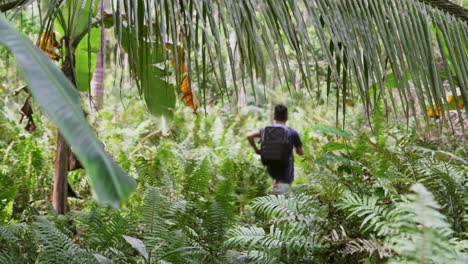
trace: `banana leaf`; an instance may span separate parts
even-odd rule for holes
[[[104,149],[86,120],[80,105],[80,98],[76,89],[51,60],[28,39],[8,24],[4,16],[0,14],[0,44],[6,46],[15,56],[18,64],[23,73],[24,79],[27,83],[29,91],[49,117],[56,125],[74,151],[79,160],[90,176],[90,182],[98,201],[116,207],[129,195],[136,185],[135,180],[128,176]]]

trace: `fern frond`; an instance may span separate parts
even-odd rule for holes
[[[446,217],[438,211],[441,207],[435,200],[434,196],[421,184],[416,184],[410,189],[416,193],[407,195],[408,202],[402,203],[398,206],[407,212],[406,214],[400,214],[396,219],[395,225],[403,228],[406,226],[414,227],[414,223],[422,228],[429,228],[437,230],[442,235],[448,237],[453,233],[449,223],[446,222]]]
[[[284,217],[290,215],[296,215],[299,210],[299,203],[294,199],[290,199],[283,195],[277,195],[279,196],[272,195],[268,195],[270,196],[266,196],[255,198],[252,202],[252,208],[258,213],[264,216],[269,218],[274,217]]]
[[[16,243],[20,241],[20,238],[23,232],[29,228],[28,224],[23,223],[7,226],[0,226],[0,241],[3,241],[7,243]]]
[[[247,254],[247,259],[254,263],[263,264],[270,264],[281,263],[279,259],[277,257],[273,256],[272,256],[266,252],[263,251],[253,250]]]
[[[345,249],[341,251],[346,254],[367,253],[369,257],[376,253],[377,253],[380,259],[391,256],[393,255],[391,249],[387,246],[381,241],[371,235],[370,239],[363,239],[359,238],[352,240],[348,242]]]
[[[216,185],[214,200],[218,203],[225,213],[226,217],[230,220],[234,220],[236,212],[235,211],[236,207],[235,203],[237,198],[236,198],[234,190],[235,186],[235,175],[229,174],[230,173],[225,171],[223,172],[228,175],[225,177],[219,177],[222,181]],[[226,163],[222,163],[222,169]]]
[[[254,226],[249,226],[247,227],[237,227],[229,231],[229,239],[225,241],[225,245],[229,247],[241,247],[239,248],[247,247],[249,252],[253,250],[259,241],[265,238],[266,234],[264,229]]]
[[[144,196],[144,203],[142,208],[143,218],[143,223],[148,232],[151,233],[160,226],[166,213],[169,204],[166,196],[162,195],[159,189],[154,187],[147,187]]]
[[[419,160],[415,165],[415,169],[418,180],[426,186],[436,197],[439,203],[444,205],[443,211],[454,225],[455,230],[459,231],[463,230],[463,216],[465,211],[464,200],[466,196],[466,189],[465,182],[468,175],[468,169],[453,165],[446,162],[442,162],[426,158]]]
[[[69,237],[61,232],[51,223],[43,217],[38,217],[36,222],[32,223],[40,249],[39,259],[45,263],[94,263],[98,264],[96,258],[90,253],[76,246]]]
[[[187,200],[197,202],[208,193],[211,178],[212,174],[210,170],[211,165],[206,157],[200,161],[192,161],[195,163],[191,166],[187,167],[186,175],[184,179],[182,195],[183,194]]]
[[[89,212],[82,212],[80,216],[77,219],[82,226],[85,240],[89,247],[95,249],[104,250],[110,247],[116,247],[121,244],[125,244],[123,237],[123,235],[127,233],[129,226],[128,220],[121,215],[118,211],[107,208],[96,207],[92,208]]]
[[[13,263],[21,263],[26,261],[27,255],[33,252],[27,252],[26,254],[22,254],[22,247],[25,247],[24,243],[29,241],[23,241],[23,238],[26,238],[25,233],[29,231],[29,225],[22,223],[8,226],[0,226],[0,263],[10,264]]]
[[[210,234],[210,239],[223,239],[225,230],[227,229],[228,223],[228,218],[224,209],[218,202],[214,201],[207,204],[207,208],[205,212],[202,217],[204,221],[203,225]]]
[[[402,257],[409,262],[415,262],[422,263],[426,262],[435,263],[465,263],[468,258],[468,254],[453,246],[449,239],[453,232],[445,216],[438,211],[440,208],[433,195],[421,184],[415,184],[411,189],[414,193],[407,196],[408,200],[397,205],[408,213],[400,215],[395,219],[394,227],[402,231],[400,234],[392,238],[392,248]]]
[[[378,205],[378,197],[359,196],[359,195],[349,193],[342,198],[341,202],[337,204],[337,208],[343,209],[352,212],[347,217],[348,219],[355,215],[363,219],[360,228],[365,231],[370,230],[377,232],[378,237],[398,232],[399,231],[391,227],[395,217],[403,213],[403,212],[391,207],[387,205]]]

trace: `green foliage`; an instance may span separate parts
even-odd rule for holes
[[[399,205],[406,213],[397,218],[394,224],[395,227],[400,229],[400,235],[396,236],[392,243],[392,247],[400,256],[395,260],[404,260],[408,263],[419,263],[423,262],[430,263],[441,263],[445,262],[456,263],[465,263],[468,259],[468,255],[465,248],[463,249],[457,248],[453,243],[457,241],[449,241],[453,234],[453,231],[445,216],[439,212],[440,206],[435,200],[434,196],[421,184],[417,184],[412,187],[414,194],[407,195],[408,201]]]
[[[378,236],[384,236],[392,234],[398,231],[391,225],[395,219],[406,213],[405,211],[398,211],[387,201],[387,204],[383,204],[383,201],[379,201],[378,197],[373,196],[371,197],[366,196],[362,197],[356,194],[348,194],[343,197],[341,203],[337,204],[337,208],[345,209],[351,213],[346,218],[357,217],[363,219],[360,228],[365,232],[370,230]]]
[[[77,62],[75,70],[76,84],[77,89],[81,91],[90,91],[90,86],[92,75],[95,69],[97,58],[97,53],[99,48],[100,42],[100,28],[92,28],[88,35],[87,33],[76,48],[75,53],[75,57]]]
[[[35,253],[34,249],[28,241],[32,241],[32,237],[29,226],[23,223],[19,224],[12,225],[6,226],[0,226],[0,263],[4,264],[11,263],[22,263],[29,262],[37,258],[36,251]]]
[[[32,225],[38,244],[38,248],[41,253],[38,255],[38,260],[45,263],[98,263],[94,256],[87,251],[80,248],[65,234],[59,230],[51,223],[43,217],[38,217],[37,221]]]
[[[245,141],[240,141],[232,134],[260,125],[242,115],[233,122],[226,116],[204,119],[193,117],[190,112],[175,112],[172,133],[153,132],[149,122],[134,131],[122,133],[121,138],[132,135],[130,144],[136,148],[129,156],[116,149],[119,160],[139,181],[138,192],[134,194],[124,209],[116,211],[84,201],[76,203],[83,208],[81,212],[72,212],[66,216],[57,216],[50,212],[46,220],[42,217],[25,224],[21,235],[13,233],[21,243],[12,244],[0,249],[2,260],[18,259],[18,263],[49,262],[58,259],[74,262],[81,260],[92,262],[98,258],[117,263],[296,263],[421,262],[423,252],[432,258],[430,263],[443,263],[442,259],[449,259],[454,263],[465,261],[466,239],[466,218],[462,212],[466,208],[463,184],[466,177],[466,161],[462,158],[416,141],[409,135],[382,127],[377,135],[348,132],[346,140],[337,133],[318,131],[309,126],[302,130],[304,147],[307,153],[304,160],[296,159],[296,176],[300,182],[289,197],[267,195],[271,182]],[[38,141],[29,140],[19,141],[1,153],[8,153],[8,162],[18,160],[37,148]],[[3,231],[15,225],[2,226],[2,236],[10,241],[11,232]],[[106,137],[115,137],[107,129],[104,124],[101,133]],[[28,213],[22,213],[24,221],[32,221]],[[11,151],[17,146],[24,152]],[[20,162],[24,168],[27,164],[26,159]],[[431,193],[419,186],[423,184]]]
[[[330,136],[341,137],[345,139],[347,139],[351,137],[351,133],[347,131],[336,128],[331,126],[325,125],[321,124],[323,125],[316,125],[315,128],[316,131],[319,132],[323,133]]]
[[[256,213],[261,215],[269,220],[267,227],[248,226],[248,227],[239,226],[231,230],[229,234],[229,239],[225,242],[226,246],[235,248],[246,249],[245,253],[249,259],[259,263],[300,263],[314,260],[313,252],[322,246],[317,237],[317,228],[321,221],[320,211],[318,211],[311,197],[304,195],[294,195],[287,198],[281,195],[279,196],[267,196],[254,199],[252,206]]]
[[[110,261],[116,263],[291,263],[357,263],[408,262],[422,259],[409,250],[427,245],[441,258],[433,257],[435,263],[440,263],[442,256],[455,262],[463,260],[466,241],[466,199],[464,195],[464,180],[466,176],[466,159],[453,153],[457,153],[451,146],[417,141],[417,136],[397,127],[388,127],[383,118],[373,118],[374,133],[359,115],[346,131],[322,124],[329,116],[327,108],[305,106],[290,107],[290,125],[299,131],[304,144],[305,157],[295,157],[296,179],[291,196],[269,196],[271,180],[244,138],[245,132],[263,126],[267,121],[260,121],[258,113],[249,109],[236,114],[217,106],[208,106],[209,116],[193,115],[192,111],[181,109],[176,111],[172,122],[163,124],[151,118],[135,103],[125,107],[112,101],[98,116],[91,117],[110,154],[118,158],[119,163],[139,184],[137,190],[119,211],[95,205],[87,198],[73,201],[72,208],[80,209],[65,216],[57,216],[51,211],[44,212],[43,194],[50,195],[52,171],[42,163],[53,159],[53,148],[39,148],[53,137],[46,126],[41,138],[12,136],[0,151],[4,161],[2,169],[9,172],[17,168],[28,168],[28,152],[39,161],[35,173],[39,187],[29,185],[29,199],[22,207],[33,201],[40,214],[47,215],[47,222],[32,217],[30,211],[24,211],[0,230],[9,242],[12,234],[2,230],[14,228],[16,220],[26,227],[20,233],[13,233],[19,242],[0,246],[0,258],[8,263],[13,259],[20,263],[49,262],[60,258],[74,263],[79,259]],[[436,207],[432,202],[423,204],[417,193],[410,196],[412,184],[423,183],[440,207]],[[418,211],[437,219],[438,225],[423,229],[416,213],[418,202],[424,208]],[[80,179],[85,173],[77,171],[70,178],[82,194],[89,192],[89,182]],[[427,192],[422,197],[428,201],[430,196]],[[54,253],[54,246],[63,253]]]
[[[38,190],[43,190],[44,184],[41,180],[46,172],[44,161],[44,153],[33,138],[29,137],[23,138],[11,142],[7,148],[0,152],[2,159],[0,174],[0,221],[6,221],[11,215],[14,217],[19,217],[27,207],[28,203],[40,197]]]
[[[385,204],[377,205],[376,197],[360,197],[351,194],[345,197],[338,207],[344,209],[350,213],[347,217],[351,219],[353,215],[363,219],[360,228],[365,230],[370,230],[372,234],[368,240],[360,238],[352,240],[347,246],[344,252],[349,255],[358,252],[379,253],[379,257],[390,257],[391,262],[420,263],[443,263],[448,260],[452,263],[464,263],[468,256],[463,252],[464,244],[453,239],[453,231],[445,216],[438,211],[441,209],[430,192],[420,184],[415,184],[411,189],[414,193],[405,196],[394,204]]]
[[[24,73],[28,87],[29,92],[43,108],[54,123],[58,126],[67,142],[74,150],[81,163],[89,172],[92,185],[99,200],[117,206],[121,200],[125,199],[134,188],[135,184],[134,180],[128,176],[104,150],[86,120],[80,105],[78,93],[70,82],[49,59],[45,54],[36,47],[26,38],[11,27],[1,14],[0,19],[0,35],[7,35],[11,38],[0,38],[1,44],[7,46],[16,56],[17,62]]]
[[[77,220],[82,224],[81,228],[83,233],[83,238],[89,248],[100,250],[106,249],[110,247],[114,247],[118,248],[119,245],[123,244],[123,235],[128,233],[129,229],[129,221],[122,216],[119,212],[110,209],[95,207],[88,212],[81,214]]]
[[[127,14],[125,21],[114,15],[116,37],[130,57],[128,66],[138,82],[138,89],[151,113],[174,115],[172,120],[150,118],[125,85],[114,99],[94,120],[106,150],[119,159],[118,163],[138,181],[138,189],[119,211],[95,205],[87,197],[82,201],[73,200],[72,208],[81,210],[61,217],[43,209],[50,197],[52,168],[43,164],[53,160],[52,129],[45,127],[38,137],[20,137],[10,115],[7,123],[0,115],[0,213],[0,263],[94,263],[98,260],[117,263],[383,263],[466,263],[467,241],[466,157],[462,141],[429,143],[418,138],[419,123],[410,131],[403,125],[387,126],[389,109],[393,107],[396,113],[416,114],[414,104],[426,109],[424,102],[444,104],[446,91],[441,79],[448,80],[452,92],[456,93],[465,74],[463,44],[459,37],[460,21],[417,1],[395,1],[383,6],[376,1],[254,1],[259,6],[233,1],[227,3],[229,12],[223,12],[222,3],[211,1],[168,1],[152,6],[136,0],[115,7],[115,14]],[[269,196],[271,181],[244,139],[245,132],[264,126],[269,115],[265,109],[265,95],[272,102],[285,100],[290,106],[290,125],[300,131],[306,153],[303,158],[296,157],[296,181],[291,196]],[[100,146],[83,140],[93,135],[78,129],[85,127],[80,111],[64,109],[63,102],[77,102],[78,94],[67,95],[71,90],[49,85],[46,94],[36,87],[37,82],[49,79],[35,76],[29,62],[41,60],[17,50],[19,61],[26,70],[31,91],[63,131],[66,114],[77,122],[66,127],[69,141],[78,147],[95,149],[90,154],[82,149],[82,158],[91,160],[92,183],[104,179],[98,193],[121,182],[118,177],[106,177],[105,169],[115,172],[115,163],[103,163],[95,155],[97,151],[109,161]],[[192,81],[207,105],[205,116],[176,108],[174,78],[168,78],[171,68],[163,64],[165,50],[158,36],[183,43]],[[61,15],[74,14],[78,26],[63,25],[74,38],[84,37],[77,51],[76,62],[87,61],[92,49],[84,48],[94,13],[89,5],[99,2],[65,1]],[[317,74],[317,101],[321,101],[324,56],[330,73],[327,79],[337,82],[328,99],[337,105],[336,109],[310,104],[311,98],[295,92],[281,99],[273,89],[279,83],[289,90],[289,83],[312,88],[311,69]],[[77,65],[78,86],[85,87],[94,60]],[[240,67],[242,77],[250,75],[251,84],[242,83],[244,103],[238,86],[237,52],[244,67]],[[365,105],[362,109],[352,109],[346,120],[338,112],[359,101],[357,95]],[[229,56],[233,83],[226,82],[223,60]],[[114,86],[120,74],[122,83],[128,83],[122,71],[114,70]],[[271,87],[257,82],[255,76],[272,79]],[[331,120],[349,125],[344,131],[330,125]],[[9,71],[9,61],[2,58],[0,74]],[[246,105],[237,113],[229,106],[232,102]],[[113,188],[120,200],[128,189]],[[89,183],[81,180],[79,188],[89,191]],[[2,34],[5,43],[16,34]],[[71,180],[84,176],[84,172],[75,172]],[[266,50],[272,62],[262,60]],[[274,74],[267,72],[263,66],[272,66]],[[231,53],[231,38],[235,43],[235,54]],[[224,39],[217,30],[221,28],[226,29]],[[43,70],[52,70],[49,64],[41,64]],[[297,65],[289,64],[292,57],[297,58]],[[161,15],[152,21],[155,9]],[[441,63],[452,71],[438,69]],[[2,83],[0,95],[7,95]],[[380,89],[382,85],[400,89]],[[191,17],[189,9],[200,14]],[[233,25],[235,34],[227,34]],[[229,45],[219,45],[229,38]],[[337,52],[329,52],[328,44]],[[13,32],[5,25],[3,31]],[[401,96],[395,103],[393,96]],[[428,28],[434,35],[427,35]]]

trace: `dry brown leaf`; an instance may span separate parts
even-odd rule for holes
[[[197,107],[197,105],[195,101],[195,95],[193,94],[193,90],[191,86],[191,82],[189,77],[188,74],[186,74],[183,79],[179,87],[183,95],[182,99],[187,106],[193,110],[196,111]]]
[[[58,61],[61,57],[57,52],[61,47],[60,43],[56,40],[55,33],[51,32],[43,32],[42,31],[38,47],[39,46],[52,60]]]
[[[19,123],[20,125],[24,119],[25,117],[27,120],[27,122],[25,127],[26,131],[30,132],[31,133],[35,131],[36,130],[36,126],[33,119],[33,111],[31,106],[29,102],[30,96],[28,96],[23,105],[19,111],[21,115],[21,117]]]
[[[192,87],[190,78],[185,61],[185,52],[183,48],[179,46],[177,46],[179,73],[184,76],[178,88],[182,93],[182,99],[185,104],[190,108],[196,112],[198,105],[197,107],[196,99],[193,87]],[[175,53],[174,44],[167,43],[165,48]],[[174,55],[171,62],[174,67],[177,67],[175,57]]]

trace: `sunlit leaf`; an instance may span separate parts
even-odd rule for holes
[[[176,98],[175,97],[175,87],[163,79],[164,77],[165,71],[157,67],[156,64],[164,61],[161,45],[154,43],[151,45],[147,42],[139,42],[136,37],[134,29],[124,28],[123,27],[121,44],[125,51],[129,54],[131,70],[139,82],[140,84],[139,90],[150,113],[156,116],[172,116],[173,110],[175,107]]]
[[[342,137],[346,139],[350,137],[351,137],[351,133],[347,131],[336,128],[331,126],[325,125],[318,125],[314,127],[317,132],[319,132],[332,136],[337,136]]]
[[[88,33],[80,42],[75,51],[75,75],[77,87],[80,91],[90,91],[90,84],[92,77],[96,64],[97,56],[97,52],[99,48],[100,42],[100,28],[94,28],[91,30],[91,34],[88,39]]]
[[[341,150],[347,149],[351,149],[352,147],[346,144],[341,143],[337,142],[328,142],[328,143],[322,146],[322,149],[330,151]]]
[[[130,236],[123,235],[123,238],[135,249],[143,256],[146,261],[148,261],[148,259],[149,255],[145,245],[141,240]]]
[[[353,165],[353,161],[349,159],[335,154],[330,152],[328,152],[323,155],[315,160],[315,161],[317,164],[326,165],[331,165],[340,164],[349,165]]]
[[[68,36],[70,39],[74,40],[79,37],[82,37],[90,30],[91,20],[97,13],[99,0],[66,0],[61,6],[61,19],[58,21],[62,28],[68,31],[63,33]]]

